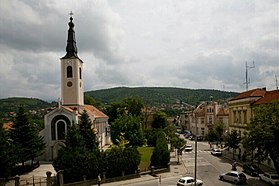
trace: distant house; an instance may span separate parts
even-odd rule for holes
[[[192,110],[189,110],[180,114],[180,123],[183,129],[192,131],[192,133],[198,135],[205,136],[207,135],[209,130],[213,129],[215,124],[220,121],[222,121],[225,125],[227,129],[228,127],[228,109],[225,105],[218,102],[206,102],[202,104],[199,107]],[[197,132],[195,129],[197,124]]]
[[[106,145],[110,143],[110,136],[109,131],[108,116],[106,115],[95,107],[91,105],[84,105],[84,98],[83,65],[83,61],[78,57],[75,36],[73,19],[71,16],[69,24],[68,37],[66,49],[66,55],[60,59],[61,73],[61,99],[57,108],[52,109],[45,115],[44,120],[44,129],[40,131],[40,135],[44,137],[44,140],[46,144],[46,149],[44,154],[39,158],[45,160],[52,160],[57,157],[58,151],[61,147],[66,146],[64,144],[67,131],[71,125],[79,124],[81,114],[86,111],[92,123],[91,127],[96,136],[101,148]]]

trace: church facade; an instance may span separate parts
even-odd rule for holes
[[[44,140],[46,144],[46,148],[45,152],[40,159],[50,161],[56,158],[58,154],[58,150],[65,145],[65,137],[68,129],[71,125],[78,124],[81,114],[86,111],[92,123],[92,132],[94,132],[99,142],[100,148],[110,143],[110,137],[108,119],[109,117],[92,105],[84,105],[84,93],[83,70],[83,61],[79,58],[77,54],[77,50],[74,27],[73,19],[71,16],[70,18],[67,43],[66,50],[66,55],[60,59],[61,73],[61,99],[58,104],[57,108],[46,114],[44,118],[44,129],[40,131],[40,135],[44,137]]]

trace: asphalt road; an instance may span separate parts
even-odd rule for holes
[[[225,182],[219,180],[219,174],[226,172],[231,170],[231,166],[230,162],[226,159],[222,157],[216,157],[210,154],[209,147],[207,143],[203,142],[198,142],[197,174],[197,178],[202,180],[204,182],[204,186],[230,186],[234,185],[233,183]],[[159,179],[155,179],[142,182],[129,184],[124,184],[130,186],[158,186],[156,185],[163,186],[176,186],[176,182],[181,176],[177,175],[177,176],[168,177],[161,180],[161,183],[159,183]],[[194,150],[191,152],[183,153],[182,157],[182,161],[186,170],[190,175],[194,175]],[[259,178],[246,175],[247,179],[247,186],[267,186],[269,185],[259,180]],[[238,166],[237,169],[238,171],[242,171],[242,168]],[[192,143],[194,148],[194,142],[188,141],[188,143]]]

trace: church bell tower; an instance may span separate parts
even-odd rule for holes
[[[60,59],[61,63],[61,90],[62,104],[66,106],[77,106],[84,105],[84,95],[83,74],[83,61],[78,57],[77,53],[77,49],[75,36],[74,25],[72,16],[73,14],[71,13],[70,21],[68,24],[69,26],[67,43],[66,50],[66,55]]]

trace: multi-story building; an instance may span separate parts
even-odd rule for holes
[[[259,88],[251,90],[239,94],[239,95],[233,98],[229,101],[229,131],[236,130],[239,134],[242,137],[247,128],[247,124],[250,122],[252,115],[252,107],[253,103],[254,103],[260,99],[263,98],[266,93],[266,89],[264,88]]]
[[[211,130],[218,121],[222,121],[226,126],[226,130],[228,127],[228,112],[224,105],[219,103],[220,102],[206,102],[201,104],[196,108],[190,111],[187,111],[180,114],[180,123],[183,129],[189,130],[194,134],[198,135],[205,136],[207,135],[209,130]],[[196,129],[196,124],[197,126],[197,132]]]

